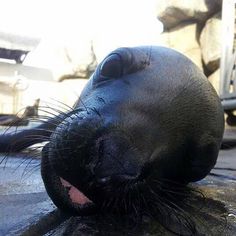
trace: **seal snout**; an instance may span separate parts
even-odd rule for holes
[[[97,156],[93,171],[97,182],[102,183],[100,184],[109,182],[111,183],[116,182],[120,182],[137,178],[140,173],[140,155],[137,149],[135,149],[130,139],[122,133],[116,132],[118,133],[114,133],[106,134],[99,138],[96,145],[96,152],[97,150],[96,156]]]
[[[97,184],[101,185],[99,186],[104,186],[111,185],[119,187],[121,185],[127,183],[131,184],[132,183],[137,183],[139,180],[139,175],[135,176],[123,174],[119,174],[121,175],[114,175],[106,177],[100,178],[97,179]]]

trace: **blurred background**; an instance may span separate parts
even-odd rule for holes
[[[25,107],[34,105],[38,98],[41,105],[45,102],[49,102],[53,99],[72,106],[78,97],[83,87],[99,62],[112,50],[125,46],[152,45],[164,45],[178,50],[195,62],[206,75],[219,92],[220,64],[222,36],[222,23],[221,19],[222,5],[222,0],[181,0],[177,1],[171,0],[122,0],[118,1],[110,0],[63,0],[59,1],[13,0],[2,1],[1,5],[0,24],[0,114],[12,114],[23,113]]]

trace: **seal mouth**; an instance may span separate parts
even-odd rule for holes
[[[87,206],[94,203],[86,196],[86,195],[73,185],[61,177],[60,178],[61,183],[68,191],[68,195],[72,203],[78,204],[82,206],[88,205]]]

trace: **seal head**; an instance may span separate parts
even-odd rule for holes
[[[63,210],[68,210],[80,215],[89,214],[96,209],[111,209],[115,211],[129,211],[147,205],[148,199],[154,199],[156,195],[165,195],[164,188],[174,183],[184,185],[190,182],[199,180],[205,177],[215,165],[221,143],[224,127],[224,116],[220,101],[214,89],[203,74],[188,58],[173,50],[162,47],[138,47],[134,48],[119,48],[108,55],[96,69],[75,105],[72,113],[65,117],[57,127],[43,151],[42,160],[42,176],[48,193],[56,205]]]

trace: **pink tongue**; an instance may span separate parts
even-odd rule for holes
[[[81,192],[71,184],[67,181],[60,177],[60,180],[62,184],[64,187],[68,187],[69,188],[69,192],[68,193],[72,202],[75,203],[82,205],[87,203],[91,203],[93,202],[89,199]]]

